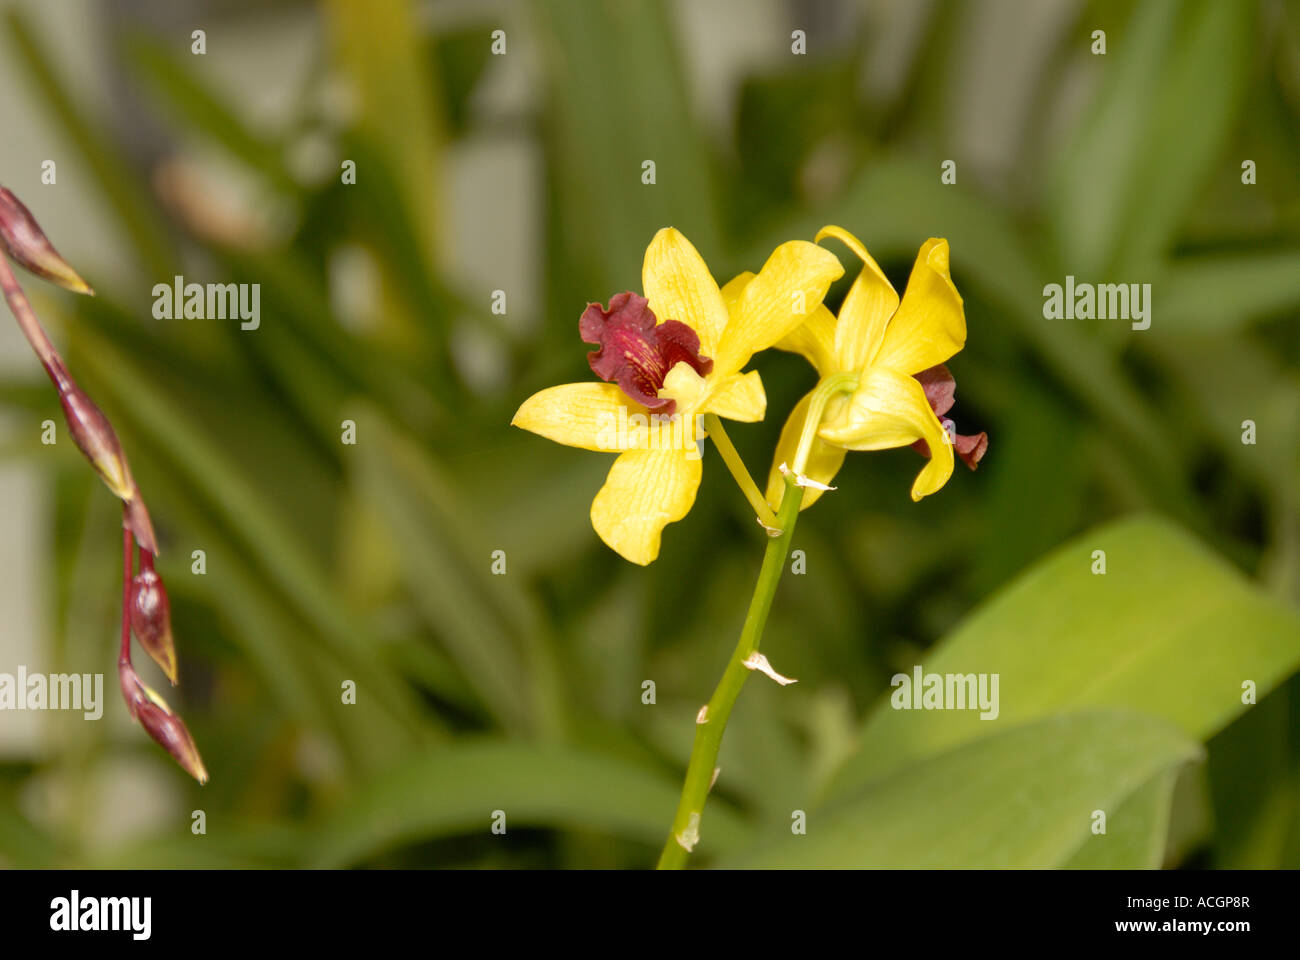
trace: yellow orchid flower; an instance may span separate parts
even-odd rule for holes
[[[943,363],[964,347],[966,332],[963,302],[949,274],[949,249],[946,240],[930,238],[920,248],[902,300],[859,239],[838,226],[826,226],[816,236],[817,243],[830,236],[840,240],[863,261],[863,269],[846,296],[837,320],[824,305],[811,314],[806,323],[776,346],[806,356],[826,384],[828,378],[843,376],[853,392],[832,394],[799,469],[809,483],[801,508],[814,504],[840,468],[848,450],[876,450],[912,445],[930,458],[913,483],[911,495],[915,501],[940,489],[953,473],[954,448],[972,470],[987,449],[987,435],[958,436],[949,421],[939,421],[952,405],[955,383]],[[802,398],[786,422],[776,450],[766,492],[769,503],[778,504],[784,488],[782,467],[795,461],[815,391]],[[742,296],[746,280],[743,274],[727,286],[726,296]]]
[[[685,516],[694,501],[702,473],[699,441],[707,435],[701,420],[706,414],[749,423],[763,419],[767,401],[758,372],[740,372],[755,353],[771,347],[797,329],[844,270],[835,256],[815,244],[797,240],[779,245],[741,294],[725,299],[701,256],[687,238],[674,228],[663,228],[654,236],[643,261],[643,297],[630,292],[614,295],[607,308],[589,303],[578,324],[583,341],[599,347],[588,356],[591,369],[606,382],[567,383],[540,391],[522,404],[511,423],[565,445],[620,453],[591,506],[591,523],[603,541],[627,560],[644,565],[658,557],[663,527]]]

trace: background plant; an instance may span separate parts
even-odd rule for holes
[[[59,188],[42,187],[36,165],[1,172],[76,264],[79,216],[46,200],[71,183],[92,196],[118,266],[90,303],[39,291],[72,368],[115,423],[156,519],[176,633],[186,639],[181,704],[213,779],[200,793],[133,731],[45,716],[42,737],[0,763],[0,858],[11,865],[325,865],[650,866],[671,816],[697,713],[727,657],[757,570],[753,514],[716,468],[650,570],[612,563],[583,517],[607,464],[509,432],[510,413],[538,387],[587,375],[573,334],[583,304],[635,286],[645,242],[666,223],[690,235],[722,277],[757,266],[776,243],[836,221],[856,231],[900,287],[920,236],[947,236],[971,334],[960,374],[962,416],[998,441],[978,474],[917,506],[907,499],[915,454],[853,458],[795,536],[809,573],[784,578],[764,644],[796,687],[749,685],[730,725],[698,858],[713,863],[1297,866],[1297,836],[1300,371],[1299,17],[1293,4],[1129,3],[925,3],[894,15],[872,4],[772,5],[746,19],[771,33],[753,62],[716,83],[700,70],[741,5],[610,2],[407,5],[336,3],[204,7],[209,53],[191,57],[191,15],[158,26],[104,16],[98,71],[121,92],[107,112],[91,108],[34,4],[7,5],[3,61],[38,120],[5,133],[59,160]],[[10,469],[37,469],[45,492],[47,669],[91,669],[115,643],[115,516],[70,446],[41,447],[38,423],[59,413],[46,385],[23,371],[2,381]],[[300,89],[276,90],[288,119],[266,126],[222,76],[235,55],[221,33],[284,26],[318,36]],[[1001,670],[1002,719],[881,711],[890,675],[920,661],[930,669]],[[450,171],[477,145],[522,144],[537,188],[531,214],[457,215]],[[180,273],[193,280],[262,283],[262,325],[152,320],[150,287]],[[1154,284],[1153,326],[1042,319],[1042,286],[1065,277]],[[489,237],[535,227],[535,295],[490,312],[495,262],[464,263],[465,223]],[[772,410],[787,411],[815,378],[800,358],[767,354],[759,362]],[[158,786],[157,817],[127,831],[112,800],[126,770]],[[763,469],[781,422],[730,431],[751,469]],[[1125,813],[1102,853],[1078,817],[1099,806]],[[1238,676],[1257,679],[1262,701],[1247,711],[1235,691]],[[809,836],[789,839],[790,810],[809,810]],[[358,277],[374,308],[357,310],[346,279]],[[508,812],[507,838],[487,832],[493,809]],[[794,28],[808,31],[808,55],[789,54]],[[208,835],[190,834],[189,812],[206,810]],[[1108,54],[1089,54],[1093,29],[1107,30]],[[1107,576],[1090,574],[1092,550],[1107,550]],[[342,159],[357,161],[356,185],[339,182]],[[341,681],[357,682],[357,705],[340,704]],[[506,57],[489,53],[496,28],[507,30]],[[356,421],[358,444],[340,444],[342,420]],[[206,551],[206,575],[190,574],[191,550]],[[943,160],[957,161],[957,185],[939,182]],[[1241,444],[1243,420],[1257,422],[1258,443]],[[532,96],[498,95],[512,75]],[[656,185],[640,183],[644,160],[656,160]],[[1257,164],[1258,183],[1241,184],[1244,159]]]

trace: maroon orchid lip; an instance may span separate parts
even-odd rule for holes
[[[630,399],[659,414],[670,415],[676,411],[676,401],[658,396],[669,370],[679,362],[686,362],[697,374],[704,376],[712,370],[713,360],[699,355],[700,341],[696,332],[684,323],[671,319],[659,323],[644,297],[629,291],[613,295],[606,310],[597,303],[589,303],[578,322],[582,341],[600,347],[587,355],[591,369],[603,380],[616,383]]]
[[[988,445],[987,433],[983,431],[975,435],[960,435],[948,426],[954,422],[943,418],[955,401],[955,379],[945,365],[940,364],[916,374],[915,378],[922,384],[929,402],[936,416],[940,418],[953,440],[954,452],[971,470],[975,470],[986,452]],[[927,458],[930,454],[928,444],[922,438],[911,446]]]

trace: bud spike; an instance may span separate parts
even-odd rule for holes
[[[129,714],[201,785],[209,778],[196,746],[183,721],[138,677],[131,663],[130,640],[133,626],[143,646],[175,685],[177,678],[176,653],[171,631],[169,603],[165,589],[152,564],[158,549],[152,523],[113,427],[106,416],[76,384],[41,325],[5,256],[33,273],[73,291],[93,295],[93,291],[59,255],[28,210],[11,192],[0,186],[0,288],[22,332],[55,385],[74,442],[114,494],[123,502],[123,596],[119,680]],[[141,572],[133,578],[134,541],[138,539],[141,549]]]

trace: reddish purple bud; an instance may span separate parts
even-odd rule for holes
[[[114,494],[122,500],[129,500],[134,495],[135,487],[119,440],[109,420],[88,395],[72,382],[68,380],[58,395],[74,442]]]
[[[150,517],[132,477],[126,457],[119,440],[108,418],[83,390],[72,381],[58,361],[50,373],[59,387],[59,398],[74,442],[109,488],[125,505],[125,522],[143,548],[153,554],[158,553],[156,540]]]
[[[612,296],[607,310],[596,303],[589,303],[580,320],[580,333],[583,341],[600,347],[587,355],[591,369],[606,382],[616,382],[628,397],[650,410],[666,415],[675,413],[676,401],[657,396],[668,373],[678,362],[687,362],[701,377],[712,371],[713,359],[701,357],[699,335],[684,323],[671,319],[658,323],[645,298],[629,291]]]
[[[952,439],[955,454],[973,471],[987,451],[988,443],[987,433],[983,432],[976,435],[963,435],[955,433],[955,423],[949,419],[942,419],[955,403],[955,380],[945,365],[940,364],[916,374],[915,378],[922,384],[929,402],[936,416],[941,418],[945,430]],[[930,449],[925,440],[918,440],[911,446],[926,457],[930,456]]]
[[[7,189],[0,187],[0,248],[13,261],[35,275],[77,293],[93,295],[94,291],[61,257],[47,238],[28,209]]]
[[[152,554],[142,549],[141,556],[141,571],[132,579],[131,596],[131,625],[136,637],[144,649],[163,671],[174,686],[177,682],[177,660],[171,627],[169,600],[163,581],[154,568]]]
[[[182,720],[170,709],[162,698],[142,682],[129,663],[123,661],[119,666],[119,675],[122,692],[131,716],[139,722],[154,740],[170,753],[180,766],[201,784],[206,783],[208,775],[192,738]]]

